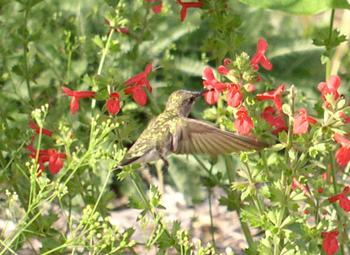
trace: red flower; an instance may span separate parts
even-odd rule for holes
[[[327,255],[333,255],[338,251],[339,247],[337,237],[339,233],[338,231],[331,231],[329,232],[322,232],[323,242],[322,246],[323,248],[323,249]]]
[[[126,27],[118,27],[120,28],[115,28],[115,31],[120,33],[127,34],[125,35],[129,34],[129,29]]]
[[[262,93],[257,95],[257,99],[261,101],[268,100],[273,100],[276,107],[280,112],[282,109],[282,104],[281,95],[283,92],[285,88],[285,86],[286,85],[282,84],[275,90],[270,91]]]
[[[118,93],[116,92],[112,93],[111,93],[109,98],[106,103],[106,107],[108,112],[112,115],[117,115],[120,110],[120,97]]]
[[[223,75],[227,75],[229,73],[229,69],[225,66],[224,65],[220,65],[217,70],[218,70],[219,73]]]
[[[339,117],[342,118],[342,119],[344,123],[345,124],[346,124],[350,123],[350,117],[345,115],[346,114],[342,111],[341,110],[338,114]]]
[[[182,7],[180,14],[181,19],[182,23],[185,19],[187,14],[187,9],[190,8],[202,8],[203,4],[203,3],[199,1],[200,2],[184,2],[181,0],[177,0],[177,3],[181,5]]]
[[[217,103],[220,93],[224,91],[226,88],[226,84],[222,83],[215,79],[213,71],[210,67],[206,67],[203,71],[203,83],[204,87],[208,90],[204,94],[204,98],[207,103],[211,105]]]
[[[339,204],[341,208],[343,208],[344,211],[349,212],[350,210],[350,201],[347,196],[350,191],[350,187],[346,186],[341,193],[335,195],[329,198],[329,202],[333,203],[337,201],[339,201]]]
[[[231,60],[229,58],[225,58],[223,62],[223,65],[220,65],[217,70],[218,70],[219,73],[223,75],[227,75],[229,72],[230,71],[229,68],[226,67],[231,64]]]
[[[313,124],[317,123],[317,120],[309,116],[305,108],[301,108],[298,112],[294,117],[293,133],[296,134],[305,134],[308,130],[309,124]]]
[[[65,154],[59,152],[54,149],[51,149],[47,150],[49,158],[49,163],[48,165],[50,173],[53,175],[57,174],[62,168],[63,166],[63,160],[61,160],[66,158]]]
[[[234,84],[230,84],[228,87],[227,98],[227,104],[234,108],[238,107],[241,103],[243,99],[243,96],[238,85]]]
[[[66,95],[71,97],[70,108],[70,110],[72,114],[76,113],[79,109],[79,100],[83,98],[91,98],[95,96],[95,92],[91,91],[74,91],[66,87],[63,87],[63,91]]]
[[[254,127],[253,122],[249,115],[248,114],[247,110],[242,106],[237,112],[236,114],[235,127],[237,130],[239,134],[245,135],[249,134],[252,128]]]
[[[283,131],[287,131],[288,129],[285,123],[284,117],[282,112],[278,112],[278,114],[276,114],[276,112],[274,108],[270,106],[268,108],[267,106],[261,114],[261,117],[267,122],[269,123],[271,127],[274,127],[272,133],[276,135],[281,132]]]
[[[231,64],[232,62],[233,61],[229,58],[225,58],[223,61],[224,66],[227,66]]]
[[[350,160],[350,140],[349,140],[345,137],[339,134],[335,134],[334,137],[337,143],[341,145],[341,148],[338,149],[336,153],[336,158],[337,162],[340,166],[345,167],[348,163]]]
[[[147,87],[145,88],[150,92],[152,92],[152,89],[148,80],[147,79],[148,74],[152,71],[152,64],[148,64],[143,72],[137,74],[126,81],[125,82],[126,85],[125,94],[132,94],[132,96],[135,102],[142,106],[146,105],[147,101],[147,95],[143,87]]]
[[[256,70],[260,69],[259,68],[259,64],[265,69],[269,71],[272,70],[272,65],[265,55],[266,50],[267,52],[268,45],[265,39],[261,38],[260,38],[257,45],[257,49],[255,55],[252,57],[251,62],[252,67]]]
[[[330,94],[335,102],[336,101],[337,101],[340,96],[338,92],[338,87],[339,89],[341,79],[340,78],[339,76],[331,76],[327,82],[323,82],[319,83],[318,88],[319,92],[320,91],[326,107],[328,107],[330,103],[330,102],[327,101],[326,95]]]
[[[54,175],[56,174],[62,169],[63,165],[63,161],[66,157],[66,155],[57,151],[54,149],[50,149],[46,150],[39,150],[38,165],[39,163],[39,173],[41,173],[45,168],[44,164],[49,161],[48,167],[51,174]],[[33,145],[29,145],[27,148],[31,153],[29,156],[32,158],[36,158],[36,150],[31,146]]]
[[[32,120],[29,124],[29,127],[35,131],[35,133],[39,135],[40,131],[40,127],[34,122]],[[52,136],[52,131],[48,130],[49,129],[42,128],[42,134],[50,137]]]
[[[251,93],[256,91],[256,86],[254,84],[248,83],[250,84],[247,84],[244,86],[246,90],[246,91]]]
[[[159,14],[161,12],[163,4],[162,0],[145,0],[145,2],[152,3],[157,3],[156,5],[152,5],[152,9],[155,14]]]

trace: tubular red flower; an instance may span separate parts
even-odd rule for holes
[[[340,96],[338,92],[338,87],[339,89],[341,80],[339,76],[333,75],[335,76],[331,76],[327,82],[323,82],[319,83],[318,88],[318,89],[321,93],[322,98],[326,107],[329,107],[330,103],[331,102],[328,102],[326,97],[329,93],[331,95],[334,101],[336,101],[338,100]]]
[[[40,128],[34,121],[30,121],[29,126],[32,130],[34,130],[36,134],[39,134],[40,132]],[[52,131],[48,130],[49,129],[42,128],[42,134],[50,137],[52,136]]]
[[[231,84],[227,86],[228,90],[227,95],[227,104],[230,106],[235,108],[239,106],[241,103],[243,99],[243,96],[238,85],[234,84]]]
[[[339,205],[344,211],[349,212],[350,210],[350,201],[347,196],[350,191],[350,187],[346,186],[341,193],[335,195],[329,198],[328,197],[329,202],[333,203],[337,201],[339,201]]]
[[[248,83],[250,84],[247,84],[244,86],[247,92],[251,93],[256,91],[256,86],[254,84]]]
[[[342,111],[341,110],[338,114],[338,115],[342,120],[344,124],[346,124],[350,123],[350,117],[349,116],[345,116],[347,115]]]
[[[337,143],[341,145],[341,148],[338,149],[336,153],[336,160],[339,165],[343,167],[345,167],[348,163],[350,160],[350,139],[349,141],[346,137],[336,133],[335,135],[334,133],[334,138]]]
[[[39,170],[39,174],[46,169],[44,164],[49,161],[48,167],[51,174],[54,175],[56,174],[60,171],[63,166],[63,159],[65,159],[66,155],[54,149],[50,149],[46,150],[39,150],[38,158]],[[30,157],[32,158],[36,158],[37,151],[34,149],[32,145],[30,145],[26,148],[30,151]]]
[[[112,93],[111,93],[109,98],[106,103],[106,107],[108,112],[112,115],[117,115],[120,110],[120,95],[116,92]]]
[[[267,51],[268,45],[265,39],[261,38],[260,38],[257,45],[257,49],[255,54],[254,55],[251,60],[251,64],[254,69],[257,70],[259,69],[259,64],[265,69],[269,71],[272,70],[272,65],[271,63],[265,55],[266,51]]]
[[[249,115],[248,114],[247,110],[242,106],[237,112],[236,114],[235,127],[237,129],[238,133],[242,135],[246,135],[250,133],[251,129],[254,127],[253,122]]]
[[[229,73],[229,69],[223,65],[220,65],[217,70],[218,70],[219,73],[223,75],[227,75]]]
[[[204,94],[204,98],[207,103],[211,105],[216,104],[221,93],[225,90],[227,89],[226,84],[223,83],[218,81],[214,76],[213,70],[209,67],[206,67],[203,71],[203,77],[201,78],[205,81],[203,81],[203,85],[207,90]]]
[[[135,102],[142,106],[146,105],[147,103],[147,95],[145,91],[144,92],[144,87],[150,92],[152,92],[152,88],[147,78],[147,77],[152,70],[152,64],[148,64],[143,72],[137,74],[126,81],[125,80],[126,89],[124,90],[125,94],[131,94]]]
[[[157,4],[152,6],[152,9],[155,14],[159,14],[161,12],[163,4],[162,0],[145,0],[145,2],[152,3],[157,3]]]
[[[203,6],[203,2],[199,1],[200,2],[184,2],[181,0],[177,0],[177,3],[181,5],[182,8],[180,14],[181,21],[182,23],[185,19],[187,14],[187,9],[190,8],[202,8]]]
[[[337,238],[337,237],[339,233],[338,231],[332,231],[328,232],[323,232],[322,231],[323,243],[322,245],[323,249],[327,255],[333,255],[338,252],[339,246]]]
[[[271,127],[274,127],[272,133],[276,135],[281,132],[283,131],[287,131],[288,129],[285,123],[284,116],[283,118],[283,113],[281,112],[276,113],[276,111],[273,107],[269,106],[268,108],[267,106],[261,114],[261,117],[267,122],[268,122]]]
[[[71,97],[70,108],[70,110],[72,114],[76,113],[79,109],[79,100],[83,98],[92,98],[95,96],[95,92],[91,91],[74,91],[66,87],[63,87],[63,91],[67,96]]]
[[[305,108],[301,108],[298,112],[294,117],[293,133],[296,134],[305,134],[308,130],[309,124],[313,124],[317,123],[317,120],[309,116]]]
[[[281,84],[276,90],[274,90],[262,93],[257,95],[257,99],[261,101],[269,100],[273,100],[276,107],[280,112],[282,109],[282,101],[281,96],[284,91],[285,87],[285,84]]]

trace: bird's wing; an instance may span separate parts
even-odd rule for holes
[[[183,118],[183,125],[178,125],[178,129],[174,138],[177,140],[173,142],[173,152],[179,154],[207,154],[212,155],[227,154],[227,153],[261,149],[267,146],[263,143],[254,138],[239,135],[226,131],[220,129],[214,126],[198,120],[186,118]]]

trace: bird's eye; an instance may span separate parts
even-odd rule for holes
[[[190,97],[192,98],[189,98],[189,102],[191,103],[194,102],[195,98],[194,97]]]

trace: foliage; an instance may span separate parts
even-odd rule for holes
[[[189,205],[207,199],[210,209],[213,189],[218,188],[224,191],[219,203],[239,215],[241,229],[247,241],[246,254],[320,254],[321,250],[327,254],[346,254],[350,252],[348,212],[350,208],[346,183],[350,167],[349,115],[347,62],[342,60],[337,73],[331,73],[331,66],[337,56],[334,52],[348,39],[334,26],[335,8],[349,9],[347,1],[270,1],[230,0],[216,1],[114,0],[54,1],[28,0],[0,1],[0,75],[0,121],[0,216],[7,224],[0,234],[0,254],[17,254],[35,239],[41,243],[40,254],[136,254],[137,248],[157,249],[158,254],[218,254],[223,251],[218,248],[212,231],[212,244],[193,243],[190,231],[183,228],[180,222],[169,222],[165,216],[161,191],[154,185],[147,186],[140,176],[140,165],[134,164],[117,171],[114,167],[121,161],[128,147],[136,140],[148,121],[161,112],[170,93],[178,89],[199,90],[208,88],[204,98],[210,106],[201,101],[193,109],[191,116],[214,122],[223,129],[255,136],[269,145],[259,152],[243,152],[239,155],[223,155],[216,158],[201,155],[171,156],[169,172],[165,173],[165,181],[184,193]],[[152,232],[140,243],[134,239],[134,225],[124,230],[112,225],[108,217],[117,195],[129,197],[129,206],[139,210],[138,222]],[[254,7],[278,10],[291,14],[314,14],[328,10],[332,13],[325,23],[320,16],[312,18],[317,24],[278,12],[253,9],[241,3],[246,3]],[[258,228],[262,234],[254,238],[250,231],[251,227]],[[150,166],[151,171],[156,170],[160,179],[160,165]]]

